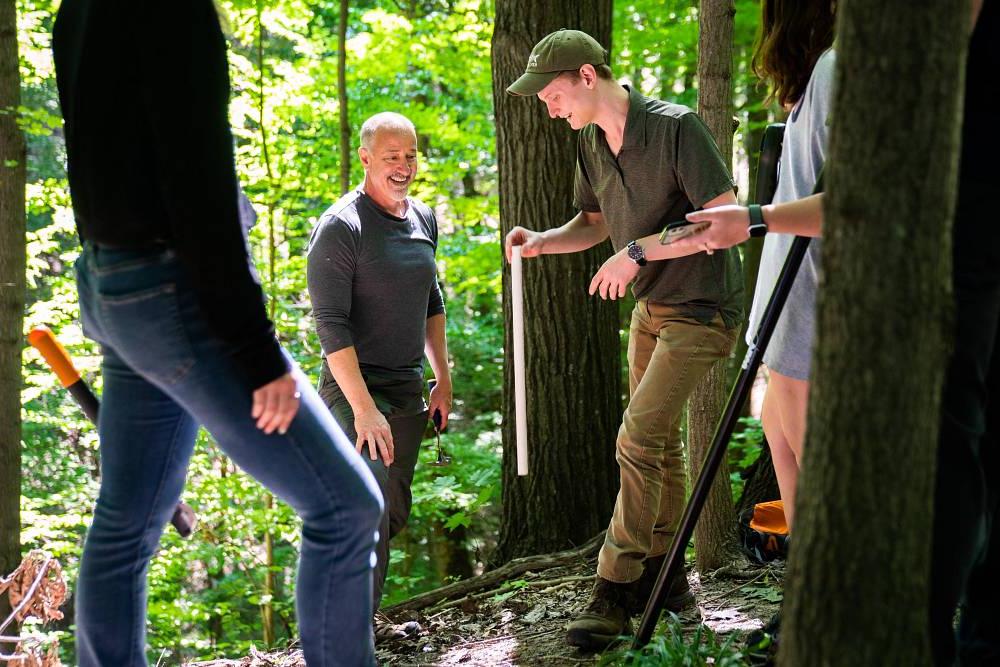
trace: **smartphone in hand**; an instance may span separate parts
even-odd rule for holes
[[[696,223],[685,220],[668,223],[661,233],[659,239],[660,245],[668,245],[676,241],[698,233],[708,228],[711,223],[707,222],[700,222]]]

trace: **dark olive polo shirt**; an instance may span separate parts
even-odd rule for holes
[[[629,88],[629,104],[622,147],[617,157],[611,153],[603,131],[595,123],[583,128],[579,135],[574,205],[581,210],[602,213],[608,226],[613,247],[617,252],[632,240],[660,232],[668,222],[683,219],[684,215],[734,187],[730,173],[709,131],[697,114],[687,107],[647,98]],[[652,261],[640,269],[632,289],[636,298],[662,304],[680,306],[687,314],[707,322],[720,312],[728,326],[734,326],[742,320],[743,282],[738,251],[731,249],[710,254],[700,253],[676,259]]]

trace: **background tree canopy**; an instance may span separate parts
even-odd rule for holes
[[[305,286],[305,246],[315,220],[339,196],[342,161],[349,160],[353,184],[361,181],[362,169],[353,152],[360,123],[372,113],[392,109],[411,117],[419,132],[421,171],[411,193],[437,209],[442,231],[437,260],[447,299],[449,345],[454,365],[456,413],[443,442],[455,460],[449,468],[418,466],[410,527],[394,541],[386,604],[480,570],[496,544],[499,518],[503,338],[500,233],[490,54],[494,15],[493,0],[369,0],[350,4],[346,29],[346,95],[352,152],[341,154],[337,64],[340,3],[329,0],[219,1],[230,40],[231,112],[239,177],[260,218],[250,238],[281,340],[306,372],[316,377],[321,358]],[[157,658],[166,649],[173,660],[244,654],[251,643],[281,643],[296,634],[291,591],[299,532],[294,514],[234,467],[202,432],[190,469],[185,499],[198,511],[202,527],[189,542],[168,531],[150,568],[150,644]],[[99,394],[99,351],[80,331],[72,265],[79,251],[65,173],[65,155],[50,46],[51,29],[58,1],[19,0],[17,16],[22,100],[21,125],[28,138],[27,209],[28,248],[26,329],[45,324],[54,330]],[[23,355],[23,469],[21,499],[23,549],[43,547],[56,554],[72,582],[98,485],[97,434],[30,348]],[[617,76],[648,94],[695,107],[698,27],[697,5],[675,0],[616,1],[613,9],[612,64]],[[749,56],[759,8],[753,0],[737,0],[734,46],[735,111],[741,122],[736,137],[734,171],[743,194],[748,191],[748,137],[768,116],[749,70]],[[71,608],[59,632],[65,659],[72,661]],[[433,447],[424,447],[422,462],[434,459]]]

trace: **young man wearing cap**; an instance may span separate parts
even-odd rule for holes
[[[506,90],[513,95],[537,95],[553,118],[564,118],[579,135],[573,203],[581,212],[560,227],[538,232],[515,226],[506,237],[507,257],[513,245],[520,245],[524,257],[586,250],[610,237],[616,251],[591,280],[589,293],[612,299],[623,297],[630,282],[637,301],[631,323],[628,349],[630,397],[615,445],[622,483],[598,565],[597,580],[585,612],[570,624],[567,639],[571,645],[599,649],[629,630],[629,620],[646,602],[671,542],[685,503],[685,477],[680,425],[685,400],[713,363],[730,355],[742,318],[742,276],[738,256],[731,250],[706,254],[659,244],[658,235],[666,224],[694,209],[737,203],[729,170],[703,121],[687,107],[647,98],[613,80],[606,52],[590,35],[574,30],[560,30],[545,37],[532,50],[525,73]],[[666,607],[677,612],[694,601],[683,571],[670,584]]]

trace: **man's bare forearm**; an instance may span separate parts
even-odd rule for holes
[[[451,387],[450,369],[448,362],[448,354],[446,332],[446,317],[443,313],[429,317],[426,323],[425,353],[435,377],[439,384],[444,383]]]
[[[369,392],[362,377],[359,363],[355,348],[350,346],[327,355],[327,360],[335,381],[349,403],[355,415],[377,409],[376,405]]]
[[[661,234],[657,233],[637,240],[637,243],[642,246],[647,260],[652,261],[671,259],[692,255],[702,251],[700,248],[687,246],[682,244],[662,244],[658,241]],[[720,206],[734,205],[738,202],[735,193],[731,190],[705,203],[702,208],[708,209]]]
[[[576,252],[586,250],[602,242],[608,238],[609,232],[602,213],[582,211],[560,227],[548,230],[542,233],[544,241],[542,254],[559,254]]]

